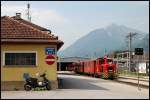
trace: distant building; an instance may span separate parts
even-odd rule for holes
[[[116,51],[110,54],[109,53],[109,57],[114,59],[114,61],[116,61],[118,66],[118,70],[121,71],[128,70],[129,68],[129,51],[127,50],[123,50],[125,51]],[[144,53],[141,57],[140,55],[140,59],[137,55],[134,55],[134,51],[132,51],[131,54],[131,70],[132,72],[136,72],[137,71],[137,67],[136,69],[138,63],[146,63],[147,69],[145,70],[148,70],[149,66],[149,56],[148,58],[149,53],[144,52]],[[145,72],[148,73],[148,71]]]
[[[69,67],[69,65],[75,62],[83,61],[91,59],[90,58],[76,57],[64,57],[66,58],[61,58],[58,60],[58,64],[57,69],[58,70],[64,71],[68,69],[67,68]],[[61,68],[60,66],[61,64]]]

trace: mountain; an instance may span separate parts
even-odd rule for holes
[[[64,50],[59,52],[58,53],[59,56],[64,57],[94,57],[103,56],[105,52],[108,53],[112,52],[113,51],[120,50],[124,50],[128,48],[126,41],[127,40],[126,36],[127,36],[129,32],[134,32],[138,33],[135,37],[135,39],[133,36],[133,47],[136,47],[143,46],[149,49],[149,43],[150,42],[145,41],[145,38],[149,37],[149,35],[149,34],[139,31],[138,30],[126,27],[126,26],[114,24],[112,24],[106,27],[107,28],[102,28],[94,30],[90,32],[76,41],[76,42]],[[149,38],[147,40],[149,41]],[[144,45],[142,44],[145,43]],[[140,39],[142,40],[139,40]]]

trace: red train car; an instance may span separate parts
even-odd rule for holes
[[[102,71],[102,66],[100,65],[101,63],[99,57],[97,60],[96,58],[95,65],[95,75],[94,76],[98,77],[102,75],[101,73]]]
[[[84,64],[83,66],[84,62],[79,62],[79,72],[82,74],[84,71]]]
[[[81,74],[84,72],[83,62],[75,62],[77,63],[73,63],[72,66],[75,67],[71,69],[74,69],[75,72]]]
[[[75,69],[74,65],[73,64],[69,64],[67,68],[68,71],[74,71]]]
[[[94,75],[95,71],[95,60],[91,60],[83,62],[84,64],[84,73],[90,75]]]
[[[113,61],[112,59],[108,58],[106,56],[102,58],[98,58],[95,60],[88,60],[76,63],[74,65],[75,72],[80,73],[81,73],[94,76],[97,77],[101,77],[106,79],[111,78],[111,79],[116,78],[116,65]]]

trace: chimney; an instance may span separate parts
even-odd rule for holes
[[[16,13],[16,19],[21,19],[21,13]]]

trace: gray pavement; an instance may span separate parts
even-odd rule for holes
[[[119,83],[109,80],[105,80],[97,78],[93,78],[85,76],[73,75],[67,75],[59,74],[58,77],[61,81],[61,89],[54,90],[50,91],[32,91],[28,92],[24,91],[2,91],[1,94],[1,98],[4,99],[10,98],[19,99],[149,99],[149,89],[141,88],[140,92],[137,87],[129,85]]]
[[[119,76],[117,80],[115,80],[113,81],[124,83],[129,85],[138,86],[138,78],[126,76]],[[139,78],[139,86],[143,88],[149,88],[149,77],[148,76],[144,78]],[[70,75],[74,75],[75,73],[72,71],[58,71],[58,74]],[[78,75],[80,74],[75,74]]]

